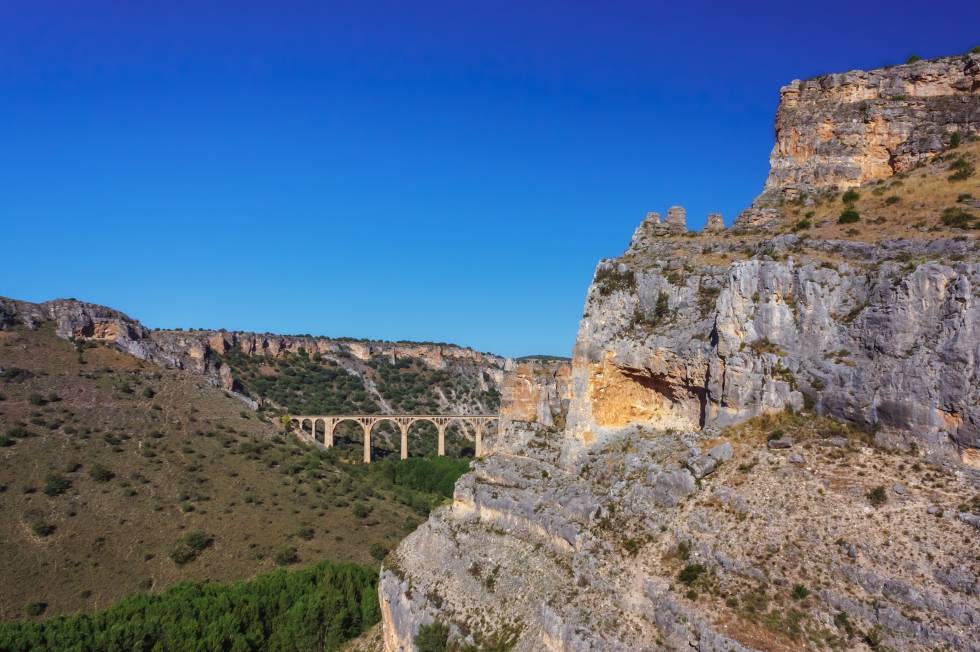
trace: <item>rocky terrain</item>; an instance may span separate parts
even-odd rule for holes
[[[259,409],[272,418],[287,414],[498,413],[506,373],[518,364],[509,359],[448,344],[374,341],[210,330],[152,330],[115,309],[70,299],[35,304],[0,297],[0,329],[21,326],[31,328],[50,322],[59,337],[78,343],[101,343],[158,366],[199,374],[208,384],[224,390],[253,410]],[[474,434],[454,423],[448,428],[447,455],[472,455]],[[420,423],[412,427],[413,453],[435,454],[437,434],[432,424]],[[399,434],[391,424],[383,423],[376,428],[374,441],[381,455],[399,452]],[[339,445],[353,444],[362,436],[356,425],[344,422],[337,431]],[[539,361],[521,364],[552,367],[560,363]]]
[[[361,409],[370,412],[392,412],[403,408],[394,396],[384,394],[378,366],[412,366],[422,370],[443,372],[440,383],[419,401],[429,409],[453,412],[496,411],[499,404],[499,390],[508,362],[505,358],[447,344],[335,339],[305,335],[294,336],[218,330],[150,330],[137,321],[114,309],[71,299],[49,301],[37,304],[0,298],[0,325],[19,323],[29,326],[49,320],[54,322],[57,336],[77,341],[92,341],[109,344],[140,359],[177,369],[184,369],[204,375],[211,383],[234,393],[254,407],[263,402],[274,408],[310,412],[318,406],[301,397],[279,403],[266,394],[280,376],[278,363],[292,359],[312,360],[324,368],[334,368],[356,379],[357,389],[365,394],[363,399],[342,407],[351,410]],[[254,381],[261,377],[272,380],[263,384]]]
[[[510,424],[496,449],[458,482],[452,506],[437,511],[384,561],[380,583],[385,650],[414,650],[418,640],[441,639],[443,645],[522,650],[980,650],[980,567],[975,544],[980,526],[980,251],[978,247],[978,57],[976,53],[873,71],[832,75],[783,88],[770,176],[762,196],[727,229],[716,214],[701,233],[688,232],[683,208],[647,214],[622,257],[600,262],[588,294],[574,352],[567,416],[551,427]]]

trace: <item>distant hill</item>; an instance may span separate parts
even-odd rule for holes
[[[0,550],[0,619],[105,608],[122,596],[144,591],[157,592],[183,579],[231,580],[247,578],[280,565],[304,564],[325,559],[373,564],[451,491],[452,482],[467,466],[466,460],[384,460],[369,467],[348,463],[343,445],[329,452],[316,451],[281,435],[276,420],[257,412],[200,373],[156,365],[94,340],[73,342],[56,336],[57,320],[39,319],[27,326],[8,313],[0,338]]]

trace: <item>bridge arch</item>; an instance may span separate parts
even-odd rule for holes
[[[432,424],[437,432],[437,455],[445,455],[445,437],[447,429],[451,425],[466,432],[469,428],[473,431],[476,457],[481,457],[484,452],[482,439],[484,434],[489,434],[492,423],[500,424],[498,415],[399,415],[377,414],[373,415],[289,415],[288,420],[290,426],[299,431],[300,437],[327,448],[334,446],[337,426],[349,422],[355,423],[360,427],[362,438],[365,464],[371,462],[371,435],[374,427],[380,422],[389,422],[397,428],[400,434],[400,452],[403,459],[408,457],[408,445],[409,431],[414,424],[422,422]]]
[[[430,418],[417,418],[411,420],[408,431],[408,440],[409,448],[415,451],[415,456],[426,456],[438,452],[439,426]],[[410,450],[406,450],[403,459],[410,456]]]

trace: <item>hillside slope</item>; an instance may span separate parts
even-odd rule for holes
[[[103,608],[122,596],[143,591],[158,591],[182,579],[228,580],[246,578],[281,564],[306,563],[324,559],[372,563],[418,523],[448,489],[412,489],[417,483],[396,474],[402,467],[392,461],[367,467],[347,463],[341,450],[320,453],[279,435],[275,426],[199,374],[156,366],[98,342],[70,342],[55,335],[56,322],[33,322],[34,330],[8,321],[0,334],[0,545],[0,619],[23,617],[31,604],[46,604],[45,615]],[[450,471],[449,485],[467,463],[445,460],[452,470],[428,468],[417,474],[439,478],[435,472]]]

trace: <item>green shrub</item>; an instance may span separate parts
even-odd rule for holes
[[[884,200],[885,205],[893,205],[899,203],[902,199],[896,195],[892,195],[888,197]]]
[[[95,464],[90,470],[90,477],[97,482],[107,482],[111,480],[115,477],[114,473],[100,464]]]
[[[417,634],[414,639],[417,652],[447,652],[450,650],[449,643],[449,637],[450,631],[448,625],[439,621],[435,621],[429,624],[424,624],[420,626]]]
[[[298,550],[293,546],[286,546],[277,551],[274,557],[275,564],[282,566],[294,564],[299,562]]]
[[[804,585],[800,584],[794,584],[792,591],[792,596],[794,599],[801,600],[805,599],[810,593],[808,589]]]
[[[36,393],[29,394],[28,400],[31,405],[42,406],[46,404],[45,399],[41,395]]]
[[[388,550],[385,546],[375,543],[370,546],[369,552],[373,558],[379,561],[383,559],[388,554]]]
[[[974,166],[969,163],[965,158],[961,157],[952,162],[949,168],[954,173],[948,177],[949,182],[961,181],[969,178],[974,172]]]
[[[36,617],[42,615],[47,609],[47,603],[43,602],[34,602],[27,605],[25,611],[28,616],[32,617]]]
[[[792,229],[795,232],[812,228],[812,221],[809,219],[802,219],[795,224]]]
[[[210,547],[213,543],[213,537],[201,531],[195,531],[187,534],[179,540],[170,554],[172,561],[179,566],[189,563],[197,558],[201,552]]]
[[[960,207],[948,207],[943,210],[941,217],[942,223],[948,227],[965,229],[973,227],[976,219],[974,215]]]
[[[834,615],[834,624],[845,633],[848,639],[854,638],[856,631],[850,620],[847,613],[842,611]]]
[[[866,496],[872,506],[879,507],[887,502],[887,493],[885,487],[879,485],[868,492]]]
[[[359,518],[365,518],[371,513],[372,509],[369,505],[361,502],[357,502],[352,506],[352,511],[355,516]]]
[[[854,203],[860,199],[860,195],[855,189],[849,189],[842,194],[842,200],[844,204],[850,205]]]
[[[0,448],[3,448],[13,446],[17,441],[5,435],[0,435]]]
[[[653,316],[655,323],[660,323],[666,318],[669,312],[669,295],[665,292],[661,291],[658,294],[654,310],[654,314]]]
[[[37,536],[45,537],[53,534],[56,529],[56,526],[39,519],[32,522],[31,525],[32,530]]]
[[[848,224],[857,222],[860,220],[860,216],[858,212],[852,208],[848,208],[842,211],[837,221],[839,225],[840,224]]]
[[[46,479],[44,488],[43,490],[45,494],[51,497],[59,496],[69,489],[72,485],[71,481],[57,474],[49,474]]]
[[[689,586],[691,585],[706,572],[706,567],[701,564],[688,564],[679,572],[678,577],[679,581]]]
[[[156,394],[155,390],[151,387],[147,386],[142,390],[142,396],[151,400]]]
[[[961,135],[958,131],[952,133],[949,140],[948,149],[954,149],[958,147],[961,143]]]
[[[183,545],[179,545],[171,551],[170,556],[173,562],[179,566],[182,566],[196,559],[199,554]]]
[[[20,382],[29,378],[33,375],[29,370],[16,367],[9,367],[0,372],[0,379],[12,382]]]
[[[919,61],[922,59],[918,55],[912,54],[907,59],[905,63],[908,64],[914,63]]]
[[[311,540],[315,537],[315,532],[314,528],[306,526],[307,527],[301,527],[297,532],[298,537],[304,540]]]
[[[201,531],[195,531],[190,533],[189,533],[182,538],[182,542],[190,548],[198,552],[202,551],[212,545],[214,538]]]

